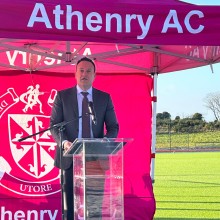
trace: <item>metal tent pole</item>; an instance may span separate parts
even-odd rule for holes
[[[156,52],[154,55],[154,66],[151,73],[153,77],[153,83],[152,100],[152,131],[151,148],[151,166],[150,173],[151,179],[154,184],[155,180],[155,163],[156,145],[156,119],[157,95],[157,86],[158,68],[158,55]]]

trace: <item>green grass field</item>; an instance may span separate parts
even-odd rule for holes
[[[167,219],[174,220],[180,220],[189,219],[193,220],[212,219],[220,219],[220,152],[197,152],[193,153],[159,153],[156,155],[155,168],[155,177],[154,190],[156,201],[156,209],[155,220],[163,220]]]

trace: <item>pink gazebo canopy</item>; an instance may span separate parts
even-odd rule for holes
[[[16,136],[32,134],[36,128],[41,129],[39,125],[48,126],[49,117],[54,98],[58,90],[74,85],[73,73],[75,69],[75,63],[81,56],[87,56],[93,59],[97,67],[97,79],[95,86],[112,94],[120,124],[120,137],[134,137],[134,142],[125,149],[124,191],[125,195],[125,219],[151,220],[155,212],[155,201],[150,174],[150,165],[155,156],[151,149],[152,143],[152,103],[156,103],[155,85],[153,81],[153,75],[218,63],[220,55],[220,23],[219,6],[199,6],[172,0],[159,1],[131,0],[106,1],[94,0],[46,0],[36,1],[30,0],[12,1],[0,0],[0,118],[1,124],[0,131],[2,135],[0,155],[0,201],[3,213],[10,211],[15,213],[19,210],[37,210],[36,215],[43,210],[49,210],[51,215],[60,220],[60,202],[58,170],[53,167],[52,158],[55,147],[50,135],[37,138],[21,145],[16,142]],[[24,112],[29,90],[35,87],[39,84],[41,95],[35,107]],[[50,148],[50,153],[45,146],[38,143],[43,139]],[[48,191],[41,192],[35,191],[47,187]],[[44,114],[39,114],[39,107],[43,107]],[[43,162],[47,164],[46,168],[41,166]],[[23,125],[30,124],[28,128]],[[40,199],[35,200],[36,196]]]

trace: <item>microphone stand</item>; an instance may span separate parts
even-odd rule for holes
[[[63,131],[65,130],[65,126],[70,123],[75,121],[81,118],[82,118],[82,116],[78,116],[80,117],[73,119],[69,121],[64,121],[56,124],[44,130],[42,130],[31,135],[18,139],[19,143],[20,142],[27,139],[28,138],[32,137],[45,132],[49,130],[51,130],[55,128],[58,128],[60,133],[60,150],[61,148],[60,157],[60,171],[61,171],[60,175],[61,193],[61,206],[62,216],[62,220],[64,220],[64,183],[63,172],[63,168],[62,164],[64,148],[62,144],[63,140]]]

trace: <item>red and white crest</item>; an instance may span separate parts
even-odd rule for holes
[[[56,145],[52,139],[50,131],[43,132],[39,134],[35,135],[34,134],[46,129],[45,124],[48,124],[48,116],[38,115],[13,114],[12,114],[11,113],[8,117],[9,141],[12,155],[17,165],[28,174],[38,179],[44,176],[50,172],[54,168],[53,163],[53,155]],[[21,138],[27,137],[32,136],[20,142],[18,140]]]
[[[59,170],[54,167],[54,157],[56,145],[51,135],[49,128],[49,115],[57,92],[55,89],[45,90],[42,85],[42,90],[40,84],[28,85],[25,90],[17,90],[13,87],[7,88],[4,93],[0,96],[0,117],[1,123],[5,128],[1,127],[2,139],[1,139],[3,147],[0,156],[0,187],[4,189],[6,194],[9,190],[13,195],[14,193],[25,196],[43,196],[55,194],[60,192],[59,177]]]

